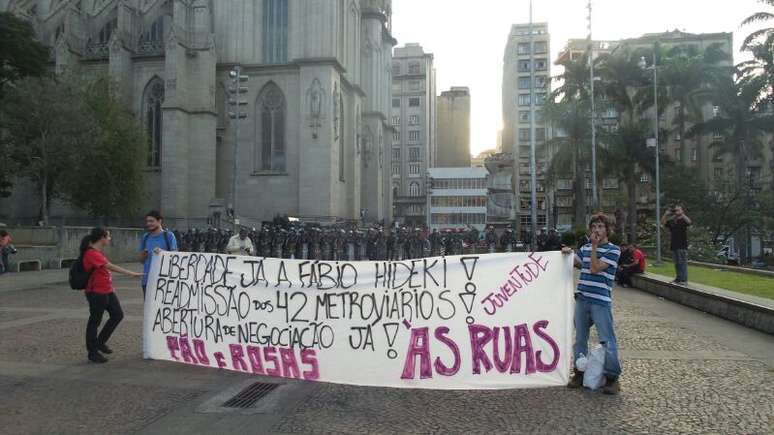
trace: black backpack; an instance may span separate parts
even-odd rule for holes
[[[86,271],[83,265],[83,256],[80,256],[71,266],[69,270],[69,282],[71,289],[76,290],[83,290],[87,287],[88,283],[91,273]]]

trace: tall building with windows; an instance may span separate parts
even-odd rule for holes
[[[540,148],[550,135],[548,126],[541,115],[543,106],[550,91],[551,65],[550,58],[550,36],[547,22],[532,24],[514,24],[509,35],[504,55],[504,63],[502,93],[503,130],[502,135],[502,151],[511,153],[514,159],[513,172],[514,194],[513,219],[517,221],[523,234],[531,224],[530,171],[530,145],[531,91],[534,96],[535,138],[536,148]],[[546,226],[547,217],[544,173],[546,166],[546,154],[537,154],[538,227]],[[530,77],[534,70],[534,84]]]
[[[437,119],[437,149],[435,153],[435,161],[431,163],[433,167],[471,167],[470,142],[470,111],[471,103],[470,90],[466,87],[453,87],[449,90],[442,92],[437,99],[438,114]]]
[[[429,227],[435,229],[454,229],[472,227],[483,230],[487,222],[487,209],[488,197],[487,182],[488,172],[486,168],[480,167],[453,167],[451,168],[430,168],[429,172],[431,181],[430,202],[430,210],[431,220]]]
[[[391,220],[391,186],[385,154],[389,153],[393,128],[389,123],[392,49],[396,43],[391,34],[391,0],[306,1],[288,0],[15,0],[0,2],[0,9],[31,20],[40,39],[51,47],[51,69],[79,69],[85,72],[108,75],[119,83],[128,105],[146,127],[148,136],[145,209],[159,208],[169,226],[206,226],[207,218],[228,208],[232,192],[236,121],[229,118],[232,80],[228,76],[234,65],[241,65],[247,91],[239,96],[246,118],[239,121],[237,168],[237,215],[246,223],[265,221],[279,214],[322,220],[356,220],[364,208],[369,220]],[[35,215],[38,209],[28,203],[34,196],[21,184],[11,198],[0,201],[0,217],[21,218]],[[78,216],[79,211],[54,203],[52,216]]]
[[[413,225],[422,225],[427,223],[427,171],[435,160],[436,140],[436,95],[435,72],[433,64],[433,54],[425,52],[419,44],[409,43],[402,47],[395,48],[392,60],[392,107],[390,120],[394,129],[391,151],[392,191],[395,219],[403,223]]]

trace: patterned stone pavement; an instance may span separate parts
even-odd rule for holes
[[[559,388],[499,391],[439,391],[368,388],[327,384],[288,384],[286,395],[269,395],[262,411],[226,413],[205,405],[256,380],[240,374],[141,359],[141,297],[135,281],[117,279],[126,317],[111,343],[116,353],[108,365],[96,366],[85,363],[82,340],[87,310],[82,295],[52,281],[50,276],[36,288],[33,277],[26,276],[24,290],[0,289],[0,434],[143,434],[297,433],[310,434],[333,433],[466,433],[678,433],[761,434],[774,433],[774,338],[634,290],[620,288],[615,295],[615,315],[623,362],[622,395],[611,397],[592,392]]]

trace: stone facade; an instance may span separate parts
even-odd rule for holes
[[[127,103],[147,127],[150,136],[145,208],[160,208],[170,226],[203,225],[214,212],[224,212],[231,202],[236,120],[228,118],[231,81],[228,74],[236,64],[247,78],[246,93],[239,95],[246,118],[239,120],[236,213],[246,223],[256,223],[279,214],[322,220],[357,220],[364,208],[367,219],[391,221],[391,189],[384,162],[392,131],[389,120],[392,48],[396,42],[391,35],[391,0],[80,0],[0,0],[0,10],[9,10],[32,21],[41,40],[52,46],[52,64],[59,71],[69,67],[107,73],[121,85]],[[22,195],[15,195],[6,202],[14,219],[30,212]],[[76,217],[79,212],[59,205],[52,213]]]
[[[438,133],[436,158],[433,167],[471,167],[470,142],[470,116],[471,98],[469,89],[465,87],[453,87],[449,90],[442,92],[437,99],[438,114],[437,119],[437,133]]]

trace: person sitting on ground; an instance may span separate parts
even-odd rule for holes
[[[241,228],[238,234],[231,237],[227,246],[226,251],[228,254],[247,255],[252,255],[255,251],[252,241],[247,237],[248,233],[245,228]]]
[[[639,274],[644,272],[646,265],[645,255],[637,246],[633,245],[622,245],[622,254],[619,269],[617,275],[616,274],[618,284],[624,287],[630,287],[632,284],[631,277],[635,274]]]

